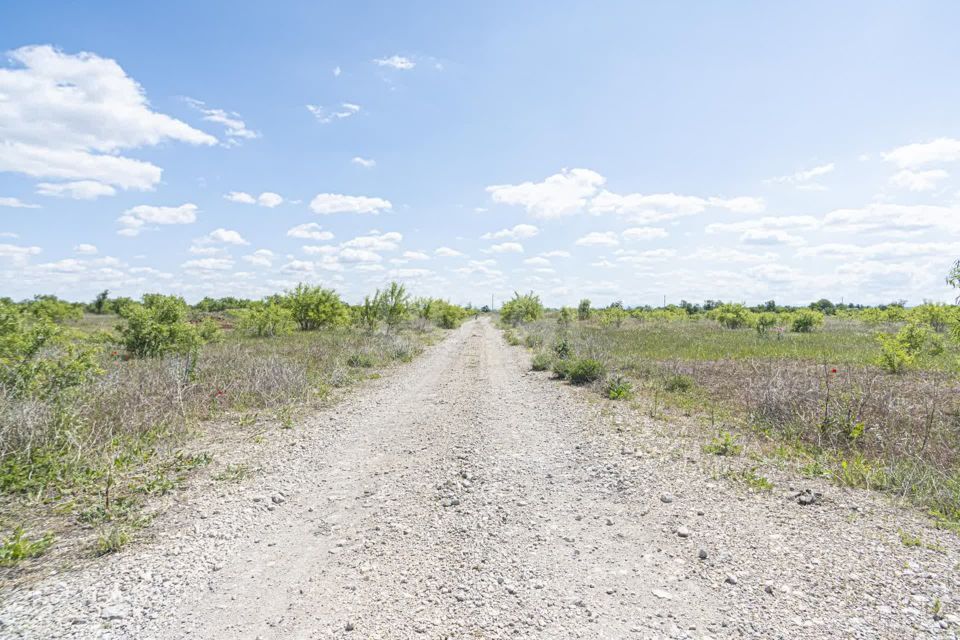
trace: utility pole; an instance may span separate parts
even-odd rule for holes
[[[495,307],[494,300],[494,295],[495,294],[491,293],[491,307],[490,305],[491,312],[493,311]]]

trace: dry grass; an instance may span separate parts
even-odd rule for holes
[[[57,400],[16,399],[0,394],[0,532],[25,524],[33,535],[53,528],[60,536],[73,535],[71,528],[81,527],[91,531],[108,525],[129,532],[147,523],[143,509],[151,496],[163,495],[179,487],[193,470],[210,462],[210,456],[202,452],[184,453],[207,424],[235,423],[241,429],[251,422],[249,415],[265,416],[277,429],[294,427],[294,414],[327,401],[333,390],[376,375],[377,370],[414,357],[439,333],[403,330],[389,334],[347,327],[268,338],[246,338],[230,333],[224,342],[203,346],[194,368],[181,356],[127,361],[107,350],[102,365],[106,372]]]
[[[576,322],[566,333],[566,341],[575,356],[599,359],[612,374],[632,378],[659,402],[703,415],[719,413],[729,425],[775,445],[775,450],[798,461],[808,473],[828,475],[839,483],[894,491],[927,506],[941,518],[960,521],[960,381],[949,368],[958,355],[955,346],[902,375],[887,374],[869,363],[878,351],[872,329],[853,321],[830,322],[821,333],[760,337],[753,330],[723,330],[709,322],[647,323],[629,321],[618,327]],[[552,318],[525,327],[525,342],[541,353],[550,353],[561,331]],[[677,380],[691,381],[692,388],[672,383]]]

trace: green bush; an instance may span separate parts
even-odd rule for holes
[[[136,357],[157,357],[172,353],[181,354],[195,354],[201,345],[211,337],[212,332],[207,329],[203,330],[187,321],[188,306],[181,297],[156,294],[145,294],[141,304],[128,305],[122,308],[121,317],[126,321],[118,329],[122,343],[127,352]]]
[[[609,399],[614,400],[627,399],[632,396],[633,388],[630,381],[620,375],[616,375],[609,380],[606,387],[606,394]]]
[[[274,301],[253,303],[249,308],[236,311],[234,313],[238,319],[237,330],[248,335],[258,337],[269,337],[288,334],[292,332],[296,325],[289,309]]]
[[[602,363],[594,359],[586,358],[574,360],[571,364],[568,372],[568,376],[572,384],[580,385],[591,383],[601,378],[604,374],[604,367]]]
[[[737,329],[749,326],[752,321],[752,312],[741,304],[723,304],[710,312],[713,318],[722,326],[729,329]]]
[[[299,325],[300,329],[305,331],[346,324],[349,320],[349,310],[334,290],[300,283],[296,288],[287,292],[281,299],[282,303],[290,312],[295,322]]]
[[[665,389],[670,392],[685,392],[690,390],[694,385],[694,380],[689,376],[681,374],[674,374],[667,378],[664,384]]]
[[[33,300],[26,303],[25,308],[28,313],[38,320],[48,320],[54,323],[61,323],[67,320],[75,320],[83,317],[83,305],[66,302],[52,295],[37,295]]]
[[[546,371],[551,367],[552,359],[547,353],[539,352],[533,356],[531,363],[531,367],[533,371]]]
[[[798,311],[791,317],[790,330],[797,333],[810,333],[814,328],[823,324],[824,318],[823,314],[817,311],[807,309]]]
[[[776,326],[778,319],[776,313],[764,312],[763,313],[757,314],[755,318],[755,328],[758,334],[765,335],[768,330]]]
[[[437,300],[437,306],[436,317],[438,325],[442,328],[447,329],[454,329],[460,326],[467,315],[467,311],[462,307],[455,305],[443,300]]]
[[[556,377],[561,380],[567,379],[573,364],[571,360],[567,359],[558,359],[553,360],[551,368]]]
[[[559,336],[555,341],[553,347],[553,351],[556,357],[562,359],[568,358],[572,353],[572,348],[568,340],[565,336]]]
[[[14,305],[0,303],[0,385],[12,398],[57,398],[64,391],[77,387],[101,372],[97,362],[98,348],[85,342],[72,339],[64,330],[45,317],[28,322]]]
[[[501,321],[506,324],[514,326],[524,323],[532,322],[539,319],[543,316],[544,309],[539,297],[532,292],[524,295],[514,292],[514,298],[508,301],[503,304],[500,313]]]
[[[577,316],[578,320],[583,321],[589,320],[591,313],[591,301],[588,299],[582,299],[579,303],[577,311]]]

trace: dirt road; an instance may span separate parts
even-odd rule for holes
[[[866,638],[957,637],[960,586],[957,537],[930,529],[916,513],[895,508],[876,496],[779,476],[774,491],[753,493],[734,481],[712,477],[712,463],[682,433],[689,424],[656,422],[638,412],[529,372],[525,351],[507,346],[491,323],[483,320],[465,325],[418,360],[357,392],[256,452],[262,472],[238,485],[203,483],[156,525],[155,539],[88,566],[46,579],[31,590],[5,594],[0,609],[0,636],[16,638],[719,638]],[[790,484],[824,493],[816,505],[799,505]],[[925,546],[905,547],[898,536],[902,529],[921,533]]]

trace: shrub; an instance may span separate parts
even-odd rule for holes
[[[567,359],[554,359],[552,365],[552,371],[557,378],[561,380],[567,379],[573,364],[571,360]]]
[[[572,310],[568,307],[562,307],[558,315],[557,322],[559,327],[562,329],[568,328],[573,319],[573,314]]]
[[[73,340],[58,326],[48,319],[43,318],[27,323],[14,305],[0,304],[0,386],[11,398],[57,398],[66,390],[77,387],[101,372],[96,360],[98,351],[95,346]]]
[[[515,326],[524,323],[532,322],[539,319],[543,316],[544,309],[539,297],[531,291],[527,294],[521,295],[515,291],[514,298],[504,303],[501,308],[500,315],[502,321],[507,324]]]
[[[591,314],[591,301],[588,299],[582,299],[579,303],[577,311],[577,316],[579,321],[585,321],[589,319]]]
[[[792,332],[801,333],[810,333],[814,328],[823,324],[824,318],[823,314],[817,311],[807,309],[797,311],[791,318],[790,328]]]
[[[557,358],[564,359],[569,357],[572,353],[572,348],[568,340],[565,336],[559,336],[555,341],[553,347],[553,351]]]
[[[396,328],[401,322],[407,318],[410,312],[409,296],[404,286],[396,282],[391,282],[389,286],[382,292],[379,290],[375,293],[374,300],[379,300],[378,306],[381,318],[389,328]]]
[[[552,363],[552,358],[546,353],[540,352],[535,354],[531,362],[531,367],[533,371],[545,371],[549,369]]]
[[[136,357],[159,357],[170,353],[183,354],[194,354],[202,343],[206,341],[200,330],[186,321],[187,305],[181,297],[156,294],[146,294],[143,298],[143,303],[124,306],[121,311],[121,317],[127,322],[118,327],[122,344],[129,353]]]
[[[689,376],[681,374],[674,374],[666,379],[664,386],[667,391],[672,392],[685,392],[690,390],[694,385],[694,380]]]
[[[619,306],[612,305],[600,312],[600,321],[601,325],[606,326],[612,325],[619,328],[625,320],[629,317],[629,313]]]
[[[437,321],[440,327],[446,329],[454,329],[460,326],[467,315],[467,311],[462,307],[450,303],[439,299],[436,303],[437,309],[436,315]]]
[[[25,308],[28,313],[39,320],[48,320],[54,323],[61,323],[67,320],[75,320],[81,318],[83,314],[83,305],[75,304],[61,300],[55,296],[49,295],[38,295],[31,301],[26,303]]]
[[[606,392],[607,397],[612,400],[627,399],[631,397],[633,390],[631,382],[619,374],[607,381]]]
[[[568,377],[573,384],[580,385],[594,382],[602,377],[604,373],[604,367],[602,363],[594,359],[586,358],[574,360],[571,364],[568,373]]]
[[[301,330],[314,330],[324,327],[336,326],[345,324],[349,318],[347,307],[334,290],[300,283],[295,289],[286,292],[282,299],[282,304],[289,310],[294,320],[299,326]]]
[[[368,353],[357,352],[350,355],[347,360],[348,365],[352,367],[367,368],[374,366],[374,358]]]
[[[709,443],[703,447],[704,452],[720,456],[734,456],[740,454],[742,447],[737,444],[732,434],[726,431],[722,431]]]
[[[723,304],[710,312],[714,319],[722,326],[729,329],[737,329],[751,325],[751,312],[747,308],[740,304]]]
[[[44,554],[54,541],[53,533],[48,533],[39,538],[31,540],[26,535],[22,526],[18,526],[13,531],[0,545],[0,566],[12,566],[24,559],[38,557]]]
[[[237,330],[248,335],[258,337],[271,337],[290,333],[296,325],[290,310],[275,301],[253,303],[249,308],[234,312],[238,319]]]
[[[767,331],[777,325],[777,315],[770,312],[764,312],[757,315],[755,319],[755,328],[758,334],[765,335]]]

